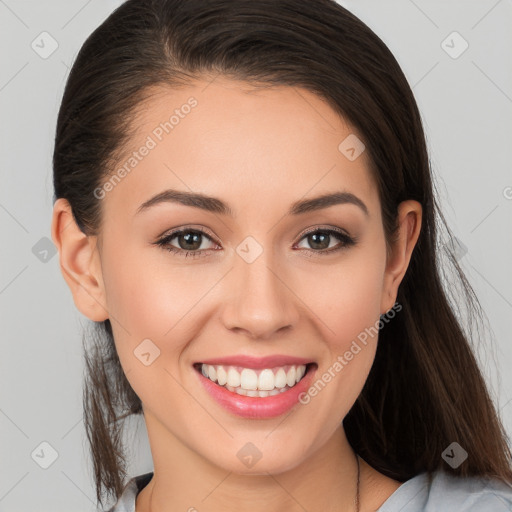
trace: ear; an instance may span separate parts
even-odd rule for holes
[[[100,257],[97,246],[97,237],[86,236],[80,229],[73,218],[71,206],[66,199],[60,198],[54,203],[51,231],[52,239],[58,250],[61,271],[72,293],[75,305],[79,311],[93,321],[102,321],[109,318],[106,303],[104,286],[102,277]]]
[[[381,303],[381,314],[385,313],[392,308],[396,301],[399,286],[407,270],[413,250],[420,234],[422,219],[422,208],[419,202],[412,200],[408,200],[400,203],[398,210],[398,220],[399,224],[396,239],[393,243],[387,260],[383,283]]]

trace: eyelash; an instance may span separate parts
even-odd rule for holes
[[[189,233],[199,234],[203,235],[211,241],[216,243],[203,229],[192,229],[188,228],[174,231],[157,240],[154,244],[172,253],[177,256],[197,258],[202,257],[205,251],[217,249],[197,250],[193,251],[181,249],[170,245],[170,241],[178,235]],[[338,247],[324,250],[304,249],[307,252],[312,253],[311,256],[325,255],[332,254],[341,250],[354,246],[357,242],[357,238],[349,236],[340,230],[329,228],[315,228],[305,232],[302,236],[299,242],[311,234],[321,233],[331,235],[337,238],[341,243]]]

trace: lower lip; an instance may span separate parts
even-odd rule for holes
[[[317,367],[316,365],[309,368],[307,372],[301,380],[293,387],[286,391],[273,396],[263,397],[247,397],[230,391],[224,387],[217,384],[205,377],[199,371],[194,370],[198,375],[203,386],[213,399],[227,410],[241,417],[257,419],[258,418],[271,418],[279,416],[291,409],[295,404],[299,403],[299,396],[309,388]]]

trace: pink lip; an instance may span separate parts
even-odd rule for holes
[[[299,402],[299,396],[309,388],[317,368],[316,364],[309,367],[307,372],[300,381],[296,385],[284,392],[273,396],[265,397],[251,397],[240,395],[225,388],[204,377],[200,371],[195,370],[201,383],[212,398],[219,404],[227,410],[232,413],[245,418],[259,419],[271,418],[279,416],[286,412]],[[266,358],[267,367],[278,366],[274,364],[274,359],[270,358],[270,364],[268,364],[269,358]],[[237,358],[232,360],[238,363],[244,361],[243,366],[247,367],[247,362],[241,358]],[[222,359],[223,364],[229,364],[224,362],[232,359]],[[286,358],[287,362],[297,358]]]
[[[294,365],[299,365],[311,363],[313,361],[306,359],[292,356],[282,355],[276,355],[263,357],[262,358],[244,355],[236,355],[199,361],[197,362],[212,365],[220,365],[241,366],[247,368],[258,369],[273,368],[277,366]]]

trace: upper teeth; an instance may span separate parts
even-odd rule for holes
[[[306,371],[306,365],[295,365],[270,369],[255,370],[253,369],[229,366],[201,364],[202,374],[206,377],[222,386],[226,385],[235,388],[240,387],[246,390],[253,390],[270,391],[276,388],[282,389],[286,386],[292,387],[302,378]]]

